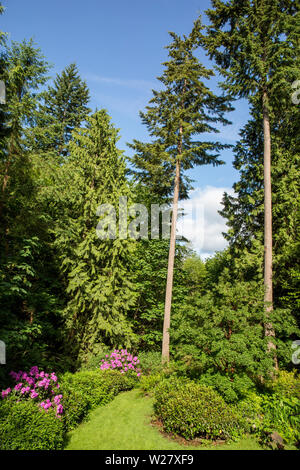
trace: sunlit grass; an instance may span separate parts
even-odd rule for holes
[[[153,403],[151,399],[141,396],[137,390],[123,393],[118,396],[108,405],[97,409],[91,413],[89,421],[81,424],[78,428],[68,434],[67,450],[178,450],[197,449],[199,450],[204,447],[193,447],[179,444],[179,443],[162,435],[157,428],[153,427],[150,423],[153,412]],[[213,446],[214,449],[223,450],[229,449],[234,450],[257,450],[261,448],[254,438],[247,437],[238,442],[230,443],[225,445]]]

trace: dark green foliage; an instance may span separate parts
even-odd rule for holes
[[[42,410],[33,401],[28,401],[16,402],[9,399],[0,402],[0,450],[57,450],[62,449],[64,438],[64,426],[62,418],[56,417],[54,410]]]
[[[260,425],[259,430],[262,441],[266,440],[266,436],[270,433],[277,431],[282,437],[286,443],[294,444],[299,443],[300,435],[300,398],[292,397],[287,398],[277,394],[272,395],[266,395],[263,397],[261,407],[263,415],[263,419]]]
[[[49,86],[46,92],[42,93],[42,101],[36,114],[36,125],[28,134],[31,146],[35,152],[41,152],[45,155],[51,155],[58,159],[58,157],[65,157],[69,154],[68,145],[71,139],[71,135],[73,130],[81,125],[91,110],[87,106],[89,99],[89,91],[85,82],[80,78],[76,64],[72,63],[63,70],[61,74],[56,76],[53,86]]]
[[[172,379],[164,382],[156,388],[154,409],[157,417],[162,420],[165,430],[172,433],[179,434],[187,439],[192,439],[196,437],[201,437],[207,439],[228,439],[234,437],[243,432],[245,424],[241,418],[212,388],[196,384],[190,381],[184,381],[176,379]]]
[[[116,371],[99,371],[83,371],[73,374],[69,373],[65,374],[61,379],[62,384],[61,391],[63,395],[63,401],[64,413],[63,417],[66,429],[68,430],[72,429],[84,419],[90,410],[98,406],[107,404],[115,396],[122,391],[129,390],[133,387],[132,380],[124,375]]]
[[[183,372],[207,385],[215,387],[224,397],[229,402],[235,401],[249,389],[254,387],[260,383],[260,377],[267,377],[269,371],[272,366],[272,357],[265,352],[266,346],[263,325],[264,313],[262,296],[259,295],[259,288],[256,283],[246,282],[237,282],[233,284],[224,274],[219,279],[218,284],[213,290],[205,295],[196,294],[183,305],[180,313],[174,318],[173,329],[174,342],[176,346],[175,358],[183,365]]]
[[[138,357],[139,357],[141,370],[143,375],[156,374],[162,371],[161,357],[161,353],[158,351],[148,351],[146,352],[141,352]]]
[[[67,163],[62,168],[56,188],[61,194],[65,210],[63,216],[58,219],[55,226],[55,245],[61,264],[61,272],[67,286],[66,291],[69,300],[64,312],[68,333],[67,341],[70,346],[70,352],[81,361],[92,354],[97,355],[105,345],[130,347],[136,339],[127,316],[128,309],[135,304],[136,295],[133,282],[132,259],[135,249],[135,240],[118,238],[118,231],[114,238],[99,239],[96,230],[101,217],[97,215],[97,208],[103,204],[111,204],[118,217],[120,197],[127,197],[130,207],[131,193],[125,177],[125,166],[122,154],[117,148],[118,132],[110,122],[110,117],[102,110],[87,118],[87,126],[76,131],[70,144],[70,156]]]
[[[135,331],[139,336],[139,349],[148,351],[161,349],[163,317],[165,294],[165,285],[167,274],[167,269],[169,245],[169,240],[143,240],[138,242],[132,268],[134,273],[135,286],[137,293],[137,298],[134,309],[130,310],[133,318]],[[183,285],[184,275],[182,268],[182,263],[184,252],[182,246],[177,246],[174,271],[172,311],[176,312],[182,303],[186,291]]]
[[[52,355],[53,363],[57,363],[57,357],[60,351],[61,323],[59,317],[60,304],[59,294],[61,289],[58,283],[56,266],[49,248],[49,237],[48,230],[49,216],[40,206],[37,200],[38,191],[33,164],[24,139],[24,127],[32,124],[34,112],[38,102],[38,87],[45,83],[48,65],[38,48],[30,41],[19,44],[15,43],[5,51],[4,72],[7,94],[7,104],[1,106],[5,111],[5,120],[4,124],[10,132],[1,139],[3,152],[0,156],[0,289],[1,304],[0,325],[0,337],[7,345],[7,366],[0,369],[1,381],[11,369],[31,367],[33,363],[43,367]]]
[[[271,0],[242,0],[238,2],[234,0],[225,1],[219,0],[212,0],[213,9],[206,10],[210,23],[207,29],[207,35],[202,37],[202,43],[207,49],[209,56],[215,59],[219,70],[225,79],[222,85],[232,96],[245,97],[254,96],[258,93],[260,97],[267,91],[270,106],[274,109],[277,107],[282,110],[282,106],[286,107],[290,102],[290,85],[298,77],[299,55],[299,12],[296,1],[290,0],[275,2]]]

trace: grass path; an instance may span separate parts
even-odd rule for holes
[[[68,434],[68,442],[66,446],[66,450],[180,450],[195,449],[195,447],[183,446],[171,439],[165,437],[154,427],[150,423],[153,412],[153,404],[152,399],[141,396],[138,390],[121,393],[110,404],[96,409],[91,413],[88,421],[80,425],[73,431]],[[255,450],[261,448],[253,438],[246,438],[236,443],[214,447],[216,449],[244,449]]]

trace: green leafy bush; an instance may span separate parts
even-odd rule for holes
[[[218,278],[218,282],[209,289],[205,295],[196,293],[183,303],[179,311],[173,315],[171,332],[174,358],[185,366],[187,376],[193,380],[198,379],[205,385],[211,386],[219,392],[228,403],[236,403],[245,396],[247,390],[256,388],[267,381],[271,374],[274,365],[272,354],[266,354],[266,348],[264,326],[264,311],[262,286],[253,281],[232,282],[229,272],[222,268],[223,274]],[[276,330],[279,323],[284,325],[284,335],[293,331],[292,321],[286,312],[280,316],[274,311],[272,315],[276,317],[272,322]],[[230,262],[224,252],[224,266]],[[212,262],[207,262],[206,267],[210,272],[210,266]]]
[[[83,370],[95,370],[99,368],[101,363],[101,361],[104,355],[109,353],[110,352],[110,348],[108,346],[104,346],[100,348],[99,347],[100,351],[96,354],[92,354],[88,356],[84,362],[82,362],[80,369]]]
[[[139,353],[140,364],[141,366],[142,372],[144,375],[155,374],[162,372],[163,367],[162,366],[161,352],[157,351],[146,351],[148,352],[143,352]]]
[[[163,381],[155,390],[155,402],[154,407],[156,416],[162,420],[164,427],[166,431],[182,435],[185,439],[192,439],[196,437],[201,437],[211,439],[220,438],[227,439],[235,437],[245,430],[245,423],[241,416],[216,393],[212,388],[197,384],[191,381],[175,378]]]
[[[263,400],[263,396],[258,394],[253,391],[249,391],[243,399],[239,401],[236,405],[236,410],[237,408],[239,414],[243,417],[247,425],[247,430],[254,433],[260,428],[263,415],[262,404]]]
[[[288,396],[294,393],[294,388],[290,388],[290,373],[283,373],[284,378],[283,383],[274,383],[272,388],[282,391],[281,394],[277,393],[270,393],[258,394],[254,392],[249,392],[246,397],[238,402],[237,407],[239,413],[246,421],[249,431],[257,433],[262,443],[267,443],[270,435],[275,432],[279,433],[286,443],[291,444],[295,443],[300,440],[300,400],[294,396]],[[285,379],[287,374],[288,380]]]
[[[54,410],[50,409],[45,411],[37,407],[36,403],[29,401],[16,402],[10,398],[0,403],[0,450],[49,450],[62,449],[64,437],[64,427],[62,418],[56,416]]]
[[[155,373],[157,374],[146,375],[141,377],[140,384],[141,391],[142,390],[147,394],[152,394],[155,389],[164,378],[164,375],[159,373]]]
[[[61,392],[63,396],[64,416],[65,425],[67,430],[72,429],[86,417],[89,411],[97,406],[107,404],[114,396],[123,391],[133,388],[133,383],[132,378],[123,375],[116,371],[103,371],[98,370],[94,371],[81,371],[74,374],[68,373],[62,377],[62,383]]]
[[[300,376],[295,372],[279,371],[278,376],[272,385],[272,388],[275,393],[283,397],[295,397],[300,399]]]
[[[263,396],[261,408],[263,413],[263,419],[260,425],[260,429],[259,430],[262,441],[264,441],[266,436],[276,430],[282,437],[286,443],[292,444],[300,441],[300,400],[295,397],[291,397],[287,398],[277,394]]]

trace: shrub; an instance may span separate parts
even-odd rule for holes
[[[143,374],[149,375],[150,374],[157,374],[161,372],[162,372],[163,367],[162,365],[161,352],[154,351],[148,352],[143,352],[139,354],[139,358],[141,367]]]
[[[275,431],[277,431],[287,443],[294,443],[300,441],[300,400],[295,397],[291,397],[287,398],[277,394],[263,396],[262,403],[263,420],[261,422],[259,431],[261,439],[264,441],[265,436]]]
[[[280,371],[277,378],[272,384],[272,388],[275,393],[283,397],[295,397],[300,399],[300,377],[294,372]]]
[[[237,403],[236,408],[238,412],[244,419],[247,424],[247,430],[250,432],[256,432],[260,428],[263,415],[262,405],[263,397],[259,395],[253,391],[249,391],[245,397]]]
[[[132,380],[126,376],[117,371],[97,371],[81,371],[74,374],[66,373],[62,378],[62,385],[63,405],[65,410],[64,417],[65,426],[67,430],[71,430],[85,418],[90,410],[100,405],[104,405],[110,401],[113,397],[122,391],[128,390],[132,388]]]
[[[54,409],[43,410],[39,407],[34,402],[27,400],[16,402],[10,398],[3,400],[0,405],[0,450],[49,450],[62,449],[64,437],[64,428],[62,418],[56,416]]]
[[[241,433],[245,428],[245,422],[212,388],[197,384],[191,381],[174,378],[169,379],[171,380],[166,380],[156,387],[154,408],[157,417],[162,420],[164,427],[166,431],[182,435],[185,439],[192,439],[196,437],[201,437],[211,439],[218,438],[222,438],[226,439],[234,437]]]
[[[140,381],[140,387],[144,392],[148,394],[152,394],[157,386],[159,385],[164,378],[163,374],[156,373],[156,374],[147,375],[143,376],[142,377]]]
[[[256,390],[253,381],[245,374],[240,373],[240,374],[233,377],[223,374],[217,373],[211,372],[213,373],[203,373],[197,381],[200,384],[205,385],[211,387],[217,391],[224,399],[228,403],[236,403],[240,400],[247,396],[248,390]]]
[[[81,356],[80,368],[77,370],[95,370],[99,368],[101,364],[102,359],[104,358],[106,354],[110,354],[111,350],[111,347],[103,344],[97,344],[93,350],[93,352],[87,353]],[[69,370],[71,369],[67,369],[65,370]]]
[[[101,370],[119,370],[123,374],[131,374],[135,373],[138,378],[141,374],[141,370],[139,366],[140,361],[137,357],[131,354],[125,349],[115,350],[110,354],[106,354],[105,359],[100,360],[102,363],[100,367]]]
[[[17,400],[31,400],[43,409],[47,410],[50,408],[55,409],[57,417],[63,413],[63,408],[61,401],[62,396],[59,392],[60,385],[58,383],[56,374],[53,372],[49,374],[43,371],[39,371],[38,367],[34,366],[27,372],[20,371],[17,373],[13,371],[10,372],[11,377],[13,378],[16,384],[13,389],[9,387],[5,390],[2,390],[2,400],[9,396]]]

